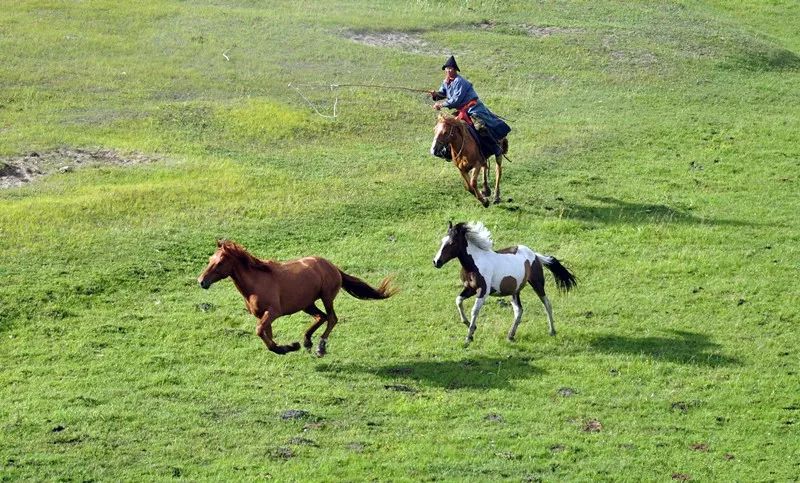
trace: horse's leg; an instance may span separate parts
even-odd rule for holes
[[[295,351],[300,348],[300,344],[297,342],[287,345],[279,345],[273,340],[272,323],[280,315],[274,315],[274,311],[267,311],[261,318],[257,327],[257,333],[269,350],[278,354],[284,354],[288,352]]]
[[[500,187],[500,182],[502,174],[502,155],[496,155],[496,164],[495,169],[496,173],[495,186],[495,192],[494,203],[496,204],[501,202]]]
[[[489,164],[487,159],[487,165],[482,168],[483,174],[483,182],[484,188],[482,192],[485,197],[491,196],[492,192],[491,187],[490,189],[488,175],[490,169]]]
[[[310,350],[313,345],[311,338],[313,334],[327,319],[327,315],[319,309],[314,303],[302,310],[314,318],[314,322],[307,328],[304,334],[304,338],[303,345],[305,348]]]
[[[523,310],[519,293],[517,293],[512,295],[512,305],[515,317],[514,322],[506,338],[510,341],[514,341],[516,332],[520,322]]]
[[[549,331],[549,336],[556,336],[556,331],[554,325],[554,319],[552,311],[551,303],[546,295],[543,295],[539,297],[545,308],[547,314]]]
[[[473,179],[471,182],[469,171],[466,171],[459,169],[460,174],[461,174],[465,189],[476,197],[483,205],[485,208],[489,204],[482,195],[475,187],[475,182]]]
[[[469,327],[469,322],[464,312],[463,303],[464,300],[476,294],[476,290],[470,287],[465,287],[462,291],[456,298],[456,304],[463,324]]]
[[[484,304],[486,295],[482,289],[481,293],[476,300],[471,313],[471,321],[468,330],[468,334],[465,341],[465,345],[468,345],[473,339],[473,335],[476,329],[476,323],[477,317],[482,306]]]
[[[545,282],[542,265],[538,258],[534,262],[531,271],[528,282],[542,302],[545,308],[548,320],[549,334],[551,336],[556,336],[556,331],[554,325],[554,320],[552,312],[552,308],[549,300],[545,293]]]
[[[326,348],[329,335],[338,321],[338,318],[334,310],[333,303],[333,297],[328,298],[324,296],[322,300],[326,313],[327,311],[327,321],[326,328],[320,338],[316,355],[319,357],[323,357],[327,352]]]
[[[464,185],[465,188],[468,192],[473,193],[470,182],[469,178],[469,174],[468,171],[466,171],[459,169],[460,174],[461,174]]]
[[[477,186],[478,182],[478,178],[483,167],[479,165],[472,170],[472,173],[470,183],[471,190],[481,203],[484,207],[488,207],[489,202],[483,195],[480,191]]]

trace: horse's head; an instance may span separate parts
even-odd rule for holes
[[[433,156],[449,159],[449,154],[448,150],[454,135],[460,134],[459,120],[451,116],[439,114],[437,123],[434,129],[434,136],[430,152]]]
[[[198,282],[203,289],[208,289],[212,284],[229,276],[233,273],[234,265],[236,262],[235,257],[231,252],[232,248],[236,246],[233,242],[221,240],[217,242],[217,249],[214,254],[210,257],[208,265],[198,278]]]
[[[446,235],[442,240],[441,245],[433,260],[434,267],[439,268],[443,266],[449,261],[457,257],[465,250],[467,245],[466,234],[463,222],[454,226],[452,222],[448,222],[448,231]]]

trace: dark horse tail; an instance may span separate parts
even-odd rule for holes
[[[569,271],[565,266],[561,264],[559,260],[552,256],[544,255],[536,253],[537,257],[541,260],[542,264],[549,269],[554,276],[557,287],[562,291],[566,292],[568,291],[577,285],[577,280],[574,274]]]
[[[342,278],[342,287],[352,296],[362,300],[375,299],[386,299],[397,293],[397,289],[390,286],[391,278],[388,277],[383,280],[377,289],[372,287],[365,282],[358,278],[339,270]]]

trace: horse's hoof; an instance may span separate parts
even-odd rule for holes
[[[325,356],[326,355],[326,351],[324,350],[317,350],[315,353],[316,357],[321,358]]]
[[[290,343],[288,350],[289,351],[295,351],[299,350],[301,346],[299,342],[295,342],[291,344]]]
[[[495,197],[493,202],[494,204],[498,204],[501,203],[501,199],[499,197]]]
[[[304,339],[303,346],[305,349],[310,350],[313,346],[311,339]]]
[[[506,337],[509,342],[515,342],[515,336],[510,335]]]
[[[552,337],[556,336],[556,331],[551,331],[550,330],[549,335]]]
[[[488,208],[490,204],[491,203],[487,200],[485,200],[481,202],[484,208]]]

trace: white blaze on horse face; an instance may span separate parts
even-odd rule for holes
[[[433,262],[437,268],[441,266],[444,262],[441,261],[443,251],[445,247],[449,244],[450,240],[450,236],[446,236],[442,239],[440,247],[435,256]]]
[[[438,142],[440,138],[443,134],[445,127],[444,123],[439,123],[435,128],[433,142],[432,140],[432,145],[430,151],[432,155],[436,155],[436,147]]]
[[[213,269],[215,269],[221,261],[222,255],[220,252],[215,252],[209,259],[209,263],[206,268],[203,272],[198,278],[198,283],[203,284]]]
[[[209,258],[209,268],[216,268],[218,265],[222,260],[222,256],[221,252],[217,252]]]

